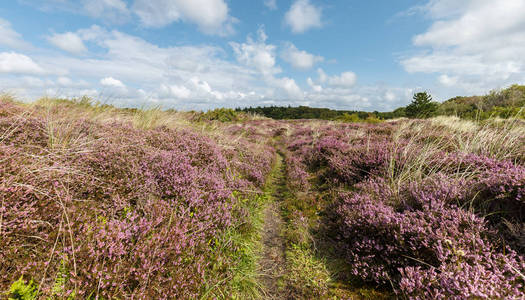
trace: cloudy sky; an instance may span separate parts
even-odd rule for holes
[[[387,111],[410,102],[412,93],[427,90],[439,101],[458,95],[480,94],[515,83],[525,84],[525,0],[365,0],[11,0],[0,3],[0,92],[9,92],[24,100],[31,100],[42,96],[61,97],[91,96],[103,102],[124,106],[144,107],[158,105],[168,108],[195,109],[265,105],[307,105],[318,107]]]

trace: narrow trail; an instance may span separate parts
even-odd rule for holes
[[[261,282],[264,287],[265,299],[286,299],[286,295],[283,277],[286,271],[286,265],[285,256],[286,244],[284,236],[283,238],[284,222],[280,210],[280,204],[283,199],[283,194],[286,183],[283,161],[283,157],[279,154],[275,169],[270,180],[272,180],[269,192],[270,198],[264,212],[264,226],[262,234],[263,250],[262,256],[259,263],[260,265]]]

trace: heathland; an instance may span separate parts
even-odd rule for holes
[[[493,94],[494,105],[473,115],[458,113],[460,108],[473,108],[469,100],[456,99],[440,105],[437,110],[452,106],[456,116],[425,115],[426,119],[399,118],[387,121],[369,115],[363,123],[351,117],[338,120],[276,120],[226,109],[205,113],[166,111],[158,109],[122,109],[81,98],[77,100],[43,99],[27,105],[4,95],[0,101],[0,294],[15,299],[436,299],[523,299],[525,290],[525,125],[519,109],[499,118],[478,116],[502,110],[499,95]],[[413,100],[429,103],[423,94]]]

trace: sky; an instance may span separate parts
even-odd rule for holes
[[[525,0],[329,0],[11,0],[0,3],[0,92],[11,93],[21,100],[30,101],[44,96],[72,98],[85,95],[104,103],[130,107],[158,107],[188,110],[205,110],[221,107],[236,107],[282,105],[322,107],[351,110],[388,111],[410,103],[413,92],[428,91],[437,102],[459,95],[482,94],[514,84],[525,84]]]

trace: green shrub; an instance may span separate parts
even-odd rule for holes
[[[224,108],[220,108],[212,110],[211,110],[201,114],[197,117],[198,121],[210,121],[231,122],[240,121],[244,118],[244,114],[240,112],[238,112],[232,109]]]
[[[27,285],[21,276],[20,279],[13,283],[10,288],[8,298],[10,300],[30,300],[37,299],[37,295],[38,293],[36,287],[32,279]]]
[[[361,120],[358,115],[357,113],[351,113],[353,114],[345,113],[343,115],[337,118],[337,120],[344,122],[352,123],[355,122],[360,122]]]

